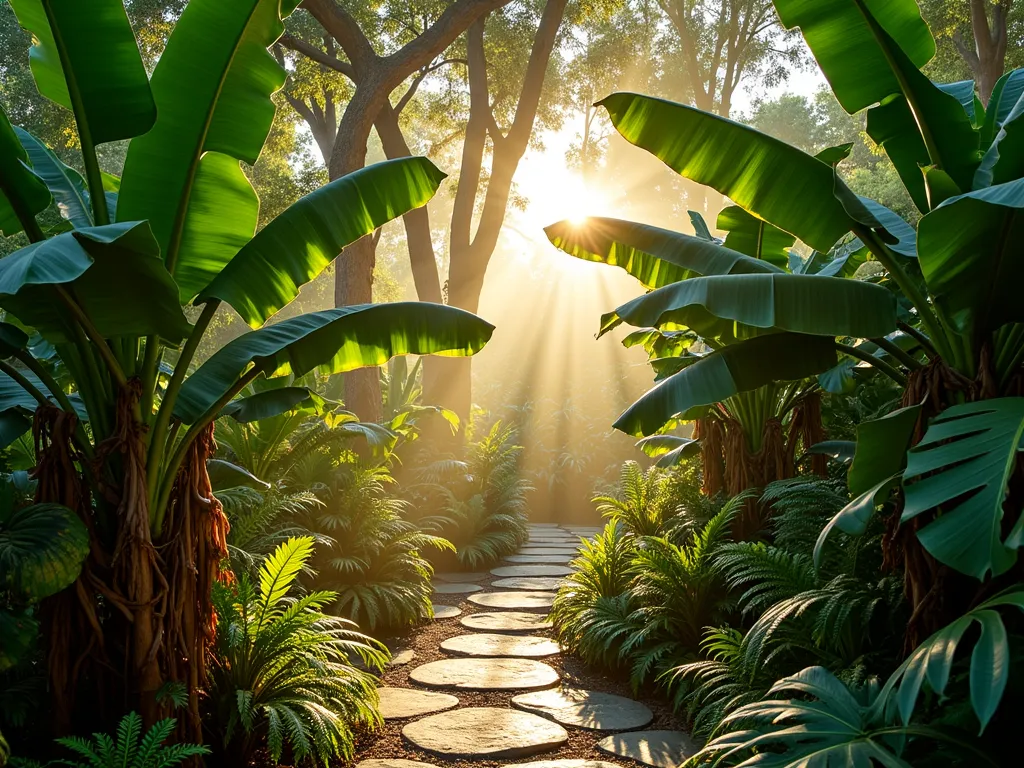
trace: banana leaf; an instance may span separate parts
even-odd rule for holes
[[[789,251],[794,245],[795,240],[793,236],[750,214],[738,206],[728,206],[720,212],[717,221],[717,228],[728,232],[723,245],[756,259],[763,260],[783,269],[788,265]]]
[[[973,184],[974,189],[979,189],[996,184],[1001,184],[1024,176],[1024,98],[1020,98],[1016,104],[1007,115],[1000,128],[984,155],[974,177]]]
[[[49,342],[58,343],[75,339],[68,325],[67,312],[54,289],[59,285],[70,292],[103,337],[155,335],[175,344],[188,334],[190,327],[178,303],[176,286],[159,258],[159,249],[146,222],[129,222],[75,230],[23,248],[0,261],[0,306],[14,314],[20,321],[37,329]]]
[[[988,149],[998,132],[1024,92],[1024,67],[1004,74],[999,78],[992,91],[984,122],[980,130],[980,145],[982,149]]]
[[[717,403],[740,392],[749,391],[774,381],[800,380],[832,367],[837,362],[833,338],[789,333],[778,333],[742,342],[708,354],[705,358],[667,379],[641,397],[620,416],[613,426],[623,432],[638,437],[654,434],[670,420],[694,407]]]
[[[297,296],[300,287],[316,277],[349,244],[403,213],[423,205],[432,197],[445,175],[425,158],[411,157],[378,163],[338,179],[303,197],[270,222],[238,252],[196,299],[197,303],[216,298],[227,302],[255,329]]]
[[[10,236],[23,230],[22,218],[30,218],[46,209],[51,201],[51,196],[44,181],[34,173],[29,164],[29,158],[6,114],[0,104],[0,232],[5,236]]]
[[[34,504],[17,509],[11,508],[0,510],[0,590],[11,590],[18,602],[32,603],[55,594],[72,584],[78,577],[82,564],[89,552],[89,531],[74,511],[57,504]]]
[[[29,157],[34,172],[43,180],[53,197],[62,216],[70,221],[75,228],[93,227],[93,218],[86,182],[78,171],[66,165],[47,147],[33,135],[15,125],[14,131]]]
[[[781,330],[810,334],[864,338],[887,335],[896,329],[895,300],[885,288],[861,281],[781,273],[700,277],[664,287],[636,299],[616,309],[613,314],[622,321],[638,327],[679,326],[691,328],[705,338],[739,339]],[[607,314],[602,320],[602,333],[614,325]]]
[[[126,158],[118,203],[118,220],[149,220],[166,262],[179,287],[181,302],[189,301],[210,282],[253,235],[258,219],[258,200],[238,161],[255,164],[268,134],[275,111],[270,95],[282,86],[286,72],[266,49],[283,33],[278,0],[192,0],[183,11],[153,73],[152,88],[159,116],[152,130],[132,142]]]
[[[1008,322],[1024,322],[1024,303],[1020,299],[1020,286],[1024,284],[1024,261],[1020,257],[1024,234],[1024,178],[948,199],[934,211],[922,218],[918,233],[921,269],[930,292],[958,330],[984,334]]]
[[[253,365],[267,376],[291,374],[297,377],[317,368],[326,373],[337,373],[365,366],[381,365],[393,356],[401,354],[464,356],[476,354],[490,338],[494,327],[473,314],[448,306],[415,302],[399,302],[382,304],[354,305],[297,316],[245,334],[231,341],[212,356],[194,373],[185,380],[174,408],[174,416],[188,424],[193,423],[227,392],[240,375]]]
[[[848,484],[851,494],[859,496],[885,479],[899,473],[906,464],[906,452],[921,410],[920,406],[915,405],[898,409],[880,418],[863,422],[857,426],[857,446],[848,476]]]
[[[156,107],[134,33],[121,0],[10,0],[21,26],[34,35],[34,44],[30,51],[30,67],[39,92],[53,101],[75,111],[79,132],[94,145],[138,136],[151,129],[156,118]],[[65,76],[65,64],[74,74],[70,79]]]

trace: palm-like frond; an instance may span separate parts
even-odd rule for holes
[[[356,662],[380,671],[388,655],[382,644],[358,632],[353,623],[321,612],[338,597],[333,592],[313,592],[297,598],[290,596],[296,578],[311,553],[312,540],[285,543],[264,562],[257,588],[244,572],[233,588],[219,587],[214,594],[219,618],[216,661],[212,676],[212,690],[224,750],[248,749],[256,732],[265,732],[272,759],[279,761],[286,744],[299,760],[307,759],[322,764],[352,756],[354,727],[380,724],[374,675],[356,666]]]
[[[167,768],[178,765],[188,759],[208,754],[210,750],[204,746],[189,744],[163,745],[174,729],[175,719],[159,720],[143,735],[141,716],[136,712],[129,712],[119,723],[115,734],[116,740],[107,734],[96,733],[91,740],[79,737],[58,738],[56,742],[83,758],[84,762],[73,760],[60,760],[53,764],[69,766],[73,768]]]

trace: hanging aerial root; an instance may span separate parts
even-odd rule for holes
[[[176,650],[170,659],[169,678],[186,684],[189,700],[187,725],[182,722],[181,735],[194,739],[202,736],[198,696],[206,681],[208,656],[215,641],[217,620],[211,597],[213,584],[231,579],[231,573],[220,568],[228,556],[226,539],[229,525],[221,504],[214,495],[205,463],[216,449],[212,424],[195,439],[189,448],[174,485],[168,507],[164,540],[169,574],[169,612],[167,620],[168,635]]]
[[[694,438],[701,440],[701,454],[703,473],[703,479],[702,492],[709,497],[713,497],[725,490],[723,431],[719,419],[713,416],[709,416],[695,421]]]
[[[798,443],[800,444],[802,453],[806,453],[812,446],[825,440],[826,436],[822,420],[820,394],[816,391],[805,394],[794,408],[789,427],[788,446],[789,455],[794,462]],[[827,457],[823,455],[810,455],[810,471],[821,477],[827,477]]]

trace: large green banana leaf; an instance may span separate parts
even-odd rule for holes
[[[19,141],[15,131],[1,105],[0,106],[0,233],[9,237],[23,229],[21,217],[29,218],[47,208],[51,201],[51,195],[45,183],[32,170],[29,165],[29,157],[25,149]]]
[[[655,466],[662,468],[667,468],[675,466],[686,459],[698,455],[701,447],[700,440],[670,435],[653,435],[637,441],[636,446],[648,456],[657,459]]]
[[[970,191],[974,174],[980,161],[979,134],[973,127],[970,117],[956,97],[936,86],[911,63],[898,47],[892,46],[894,66],[899,68],[903,91],[885,98],[880,105],[868,110],[866,130],[870,137],[885,150],[918,208],[925,213],[939,203],[929,195],[921,168],[935,166],[946,172],[961,191]]]
[[[403,213],[427,203],[445,177],[427,158],[412,157],[393,160],[372,165],[336,180],[303,197],[269,223],[239,251],[197,298],[201,302],[214,298],[226,301],[253,327],[258,327],[297,296],[300,287],[316,277],[336,257],[342,248]]]
[[[33,135],[15,125],[14,131],[28,155],[35,173],[43,180],[50,191],[63,217],[67,219],[77,228],[89,227],[93,225],[93,216],[89,201],[89,195],[85,181],[78,171],[66,165],[47,147]]]
[[[66,323],[66,311],[54,288],[60,285],[71,293],[102,335],[108,337],[154,335],[176,344],[188,334],[190,327],[178,303],[176,287],[159,256],[159,249],[146,222],[130,222],[75,230],[25,247],[0,261],[0,306],[11,312],[22,322],[37,329],[47,340],[56,343],[74,339]]]
[[[764,260],[782,269],[788,265],[789,253],[795,242],[794,236],[750,214],[738,206],[728,206],[720,212],[717,221],[717,228],[728,233],[724,242],[725,246],[759,260]]]
[[[1010,182],[985,188],[949,199],[920,220],[918,236],[921,268],[930,291],[939,305],[943,307],[958,329],[986,333],[1009,321],[1024,322],[1024,304],[1019,293],[1024,282],[1024,260],[1020,257],[1024,238],[1024,178]]]
[[[644,395],[626,410],[613,425],[616,429],[637,437],[653,434],[674,417],[694,407],[720,402],[740,392],[749,391],[774,381],[796,380],[815,375],[835,365],[836,355],[833,338],[789,333],[779,333],[748,340],[708,354],[705,358],[667,379]]]
[[[268,390],[233,400],[221,410],[219,417],[229,417],[241,423],[247,423],[276,416],[298,410],[313,412],[321,410],[325,402],[323,398],[306,387],[296,386],[287,386]]]
[[[653,154],[682,176],[715,189],[752,214],[797,237],[814,248],[826,252],[859,221],[874,227],[874,222],[862,219],[866,212],[859,210],[848,213],[850,203],[856,204],[856,198],[837,176],[833,167],[798,149],[752,128],[689,106],[631,93],[616,93],[599,102],[607,109],[614,126],[625,139]]]
[[[859,496],[886,479],[897,475],[906,465],[906,454],[921,408],[918,404],[898,409],[880,418],[862,422],[857,428],[856,448],[848,476],[848,486],[852,495]]]
[[[153,74],[152,87],[159,115],[153,130],[132,142],[126,159],[118,205],[118,220],[149,220],[170,271],[179,285],[181,301],[186,302],[207,286],[254,233],[258,216],[258,200],[238,162],[255,163],[268,134],[275,111],[270,96],[284,83],[285,73],[267,49],[283,32],[278,0],[192,0],[180,17]]]
[[[930,510],[938,510],[936,517],[916,532],[920,542],[938,561],[983,582],[989,574],[999,575],[1010,569],[1016,561],[1024,530],[1024,519],[1018,509],[1010,532],[1004,539],[1003,530],[1004,503],[1010,478],[1015,469],[1024,438],[1024,398],[1000,398],[953,406],[932,420],[923,439],[910,451],[904,477],[905,506],[902,518],[904,522]]]
[[[29,432],[32,426],[32,422],[26,413],[18,410],[13,409],[0,411],[0,450],[5,449],[21,437]]]
[[[717,276],[695,278],[658,289],[617,308],[614,313],[624,322],[641,327],[657,327],[665,324],[691,328],[705,338],[745,338],[781,330],[808,334],[862,338],[883,336],[896,330],[895,300],[889,290],[866,282],[825,277],[779,273]],[[609,324],[606,316],[603,320],[604,331]]]
[[[984,155],[974,177],[973,184],[974,189],[978,189],[996,184],[1004,183],[1024,176],[1024,96],[1022,96],[1007,115],[1000,128]]]
[[[877,34],[877,26],[885,31],[917,68],[923,67],[933,56],[935,52],[934,40],[914,0],[773,0],[781,22],[788,29],[800,27],[801,32],[837,98],[850,115],[901,91],[898,76],[891,65],[892,52]]]
[[[300,376],[316,368],[328,373],[338,373],[366,366],[381,365],[393,356],[402,354],[464,356],[476,354],[490,338],[494,327],[473,314],[448,306],[415,302],[355,305],[297,316],[245,334],[229,343],[216,353],[185,381],[174,409],[174,416],[186,423],[193,423],[222,396],[250,365],[254,365],[268,376],[291,374]]]
[[[696,276],[707,275],[738,274],[782,271],[769,264],[725,247],[703,237],[695,237],[648,225],[623,220],[593,217],[581,224],[566,220],[546,227],[545,233],[554,246],[579,259],[621,267],[647,288],[657,288]]]
[[[1001,76],[992,90],[984,122],[980,130],[980,145],[982,149],[987,149],[1024,92],[1024,67],[1007,73]]]
[[[84,141],[97,144],[139,136],[151,128],[156,118],[156,107],[134,34],[121,0],[10,0],[21,25],[33,34],[35,43],[30,51],[30,67],[40,93],[63,106],[74,109]]]

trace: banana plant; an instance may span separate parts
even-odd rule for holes
[[[854,342],[839,350],[891,376],[904,387],[904,406],[922,405],[908,441],[881,446],[896,473],[908,459],[907,447],[931,429],[956,434],[954,419],[943,421],[942,412],[978,401],[1018,396],[1024,376],[1024,307],[1016,293],[1024,273],[1019,243],[1024,227],[1024,69],[1008,73],[999,79],[986,109],[975,96],[972,83],[934,84],[920,70],[934,55],[935,43],[913,0],[880,3],[867,0],[773,0],[783,26],[800,30],[841,105],[851,114],[867,109],[867,132],[887,154],[922,215],[916,229],[874,201],[853,194],[841,178],[842,150],[817,158],[751,128],[689,106],[631,93],[616,93],[601,101],[618,133],[688,179],[714,188],[752,217],[823,253],[846,241],[878,267],[874,285],[833,274],[716,274],[682,281],[706,284],[685,289],[666,286],[627,306],[627,316],[731,325],[745,335],[730,359],[705,360],[666,380],[647,400],[657,418],[627,420],[627,424],[647,431],[696,400],[728,396],[742,381],[784,380],[772,360],[753,345],[795,333],[793,346],[837,338],[868,339],[889,354],[887,360]],[[921,448],[919,473],[903,474],[907,500],[887,541],[893,561],[904,566],[915,619],[908,628],[907,647],[970,606],[965,600],[947,600],[943,611],[924,610],[950,578],[983,578],[1010,572],[1020,545],[1020,497],[1007,491],[1017,475],[1015,429],[998,435],[999,448],[966,438]],[[858,501],[873,508],[890,497],[891,483]],[[912,354],[892,340],[897,326],[919,346]],[[959,478],[971,463],[986,468],[976,483]],[[1018,424],[1015,405],[992,406]],[[868,288],[889,293],[889,301],[875,300]],[[825,354],[813,364],[824,373]],[[1013,517],[1003,527],[1004,506]]]
[[[89,581],[81,582],[61,625],[43,628],[69,645],[49,655],[72,660],[62,674],[50,669],[58,719],[70,712],[76,684],[105,691],[114,714],[127,702],[138,707],[149,726],[163,715],[156,693],[167,680],[184,682],[190,695],[185,730],[201,738],[198,697],[215,620],[209,594],[225,552],[226,519],[210,488],[205,462],[214,448],[213,423],[219,417],[257,404],[232,402],[256,380],[319,371],[330,374],[383,363],[396,354],[472,355],[488,341],[493,327],[470,313],[439,305],[411,303],[348,306],[272,321],[347,245],[429,199],[445,176],[425,158],[406,158],[366,167],[306,195],[256,233],[260,201],[240,165],[256,163],[275,116],[271,96],[285,81],[285,72],[269,51],[298,2],[275,0],[191,0],[182,13],[150,78],[143,66],[136,40],[121,0],[12,0],[20,24],[34,36],[30,64],[40,93],[74,112],[85,176],[61,165],[39,141],[16,128],[0,113],[0,228],[6,236],[23,231],[31,244],[0,261],[0,306],[6,313],[0,365],[0,413],[35,417],[40,502],[66,504],[90,529]],[[229,306],[252,328],[197,365],[196,352],[216,313]],[[129,139],[123,176],[116,180],[99,169],[97,145]],[[58,382],[27,342],[37,334],[51,345],[68,376]],[[35,217],[55,200],[68,221],[69,230],[47,238]],[[70,680],[66,670],[85,659],[82,675]],[[10,417],[4,429],[26,424]],[[86,658],[102,648],[107,658]]]

